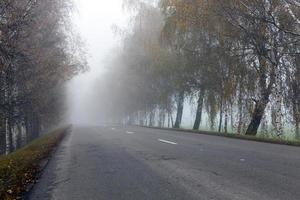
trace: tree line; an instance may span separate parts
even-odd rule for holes
[[[73,6],[71,1],[67,0],[1,0],[0,3],[0,152],[1,154],[10,152],[37,137],[43,131],[61,122],[65,111],[64,82],[69,79],[85,68],[85,62],[81,48],[76,45],[77,40],[75,35],[70,27],[71,12]]]
[[[205,119],[209,121],[210,129],[222,132],[235,132],[239,134],[255,135],[259,132],[268,136],[284,136],[286,127],[291,127],[296,138],[300,138],[300,35],[300,3],[294,0],[172,0],[149,1],[127,0],[125,6],[132,14],[129,29],[114,28],[122,40],[121,51],[114,51],[114,58],[106,69],[105,77],[99,84],[105,87],[99,90],[106,109],[110,111],[112,119],[125,120],[130,123],[137,123],[145,125],[172,126],[178,129],[181,125],[184,106],[188,104],[195,104],[196,109],[193,129],[198,129]]]

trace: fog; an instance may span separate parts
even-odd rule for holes
[[[300,57],[299,40],[300,34],[299,5],[298,0],[280,1],[229,1],[225,4],[220,1],[179,1],[161,0],[46,0],[40,1],[22,0],[0,1],[0,134],[0,154],[10,152],[38,137],[41,133],[65,123],[80,124],[97,124],[106,123],[181,128],[192,128],[196,130],[205,130],[286,139],[300,139]]]
[[[0,194],[0,199],[49,199],[59,197],[63,199],[88,199],[100,197],[106,199],[144,199],[146,194],[147,199],[198,199],[202,196],[222,199],[279,199],[278,191],[284,199],[299,199],[300,176],[299,171],[300,164],[299,153],[292,147],[256,143],[261,142],[300,146],[300,0],[97,0],[0,0]],[[39,176],[45,160],[50,161],[43,176]],[[26,190],[36,182],[38,187],[32,191]],[[236,139],[254,140],[258,142],[248,142]],[[260,185],[270,185],[262,191]],[[217,136],[231,137],[226,139]]]
[[[212,7],[206,7],[196,1],[194,6],[184,1],[179,4],[165,0],[117,0],[107,1],[85,0],[75,0],[77,10],[73,18],[74,30],[78,32],[85,45],[89,70],[73,79],[68,86],[68,120],[75,124],[98,124],[105,122],[165,127],[189,128],[222,132],[232,132],[245,133],[251,135],[262,134],[267,137],[280,136],[287,138],[300,137],[299,82],[299,58],[295,56],[299,50],[297,37],[299,30],[299,25],[292,26],[286,30],[278,29],[273,23],[268,24],[268,19],[257,22],[255,17],[240,22],[236,22],[226,14],[222,5],[216,2]],[[276,6],[290,8],[276,15],[281,16],[286,15],[291,24],[298,22],[294,13],[294,4],[287,5],[283,3]],[[258,28],[265,25],[271,28],[259,36],[253,34],[255,38],[264,38],[253,43],[248,41],[249,33],[256,33]],[[266,49],[265,52],[274,51],[263,55],[256,50],[263,46],[271,46],[272,50]],[[270,35],[276,35],[280,38],[278,49]],[[268,69],[259,70],[258,63],[266,63]],[[248,27],[253,19],[257,25]],[[201,11],[191,9],[199,6]],[[279,49],[280,44],[287,49]],[[236,35],[227,30],[236,31]],[[253,9],[260,9],[253,4]],[[190,9],[182,9],[191,5]],[[229,6],[228,10],[236,9]],[[288,74],[285,78],[282,74]],[[200,15],[207,12],[205,16]],[[273,33],[276,28],[277,32]]]
[[[99,79],[104,70],[106,63],[109,58],[113,48],[119,45],[119,40],[114,32],[112,27],[116,25],[120,27],[125,26],[128,22],[128,18],[122,6],[122,0],[98,1],[100,0],[75,0],[76,6],[76,11],[73,18],[73,25],[76,32],[78,32],[84,44],[87,54],[87,58],[89,70],[86,72],[76,77],[69,83],[68,90],[68,101],[69,109],[68,118],[71,123],[80,124],[94,124],[99,123],[100,113],[95,112],[95,104],[100,104],[99,100],[95,96],[95,81]]]
[[[76,11],[73,18],[73,24],[75,31],[79,33],[79,35],[83,41],[87,54],[87,58],[89,70],[86,72],[75,77],[68,85],[68,115],[67,120],[74,124],[99,124],[106,120],[100,111],[99,107],[103,106],[101,100],[97,94],[98,90],[97,83],[101,79],[107,65],[115,49],[120,48],[120,37],[114,32],[113,27],[115,26],[126,29],[130,24],[130,16],[124,9],[123,0],[97,1],[99,0],[75,0],[76,6]],[[185,108],[182,121],[182,125],[186,127],[191,127],[193,122],[194,115],[193,108],[186,102]]]

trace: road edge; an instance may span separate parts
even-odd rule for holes
[[[300,147],[300,141],[295,141],[279,139],[280,138],[276,139],[259,137],[243,135],[226,133],[222,133],[210,131],[195,130],[179,128],[170,128],[162,127],[146,126],[136,125],[134,126],[141,127],[152,129],[168,130],[171,131],[184,132],[198,134],[214,136],[223,137],[229,138],[242,140],[253,141],[257,142],[274,144],[291,146]]]

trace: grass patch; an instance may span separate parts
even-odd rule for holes
[[[280,138],[267,138],[259,136],[251,136],[238,134],[228,133],[222,133],[210,131],[206,131],[196,130],[187,129],[179,128],[181,129],[173,128],[165,128],[157,127],[141,126],[141,127],[158,129],[167,130],[184,132],[188,132],[197,134],[201,134],[217,136],[225,137],[230,138],[246,140],[261,142],[268,143],[285,145],[296,146],[300,146],[300,141],[294,140],[287,140]]]
[[[26,146],[6,156],[0,156],[0,199],[20,199],[30,185],[35,183],[37,177],[40,171],[40,166],[41,162],[48,157],[53,150],[62,139],[71,127],[64,127],[51,132],[33,141]]]

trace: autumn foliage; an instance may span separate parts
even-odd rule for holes
[[[64,82],[85,68],[85,59],[72,31],[70,27],[70,14],[72,10],[72,1],[64,0],[2,0],[0,2],[0,153],[10,152],[26,143],[39,135],[40,131],[45,130],[61,121],[65,112]]]
[[[210,129],[222,132],[235,132],[239,134],[255,135],[259,132],[267,136],[285,137],[286,129],[294,133],[296,139],[300,137],[299,127],[300,121],[299,71],[300,6],[297,0],[174,0],[147,1],[130,0],[126,2],[127,8],[135,10],[128,30],[122,31],[123,49],[115,59],[107,73],[107,79],[106,83],[116,90],[101,96],[110,95],[116,100],[108,102],[121,121],[125,122],[180,128],[185,102],[196,109],[193,129],[199,129],[202,123],[209,124]]]

